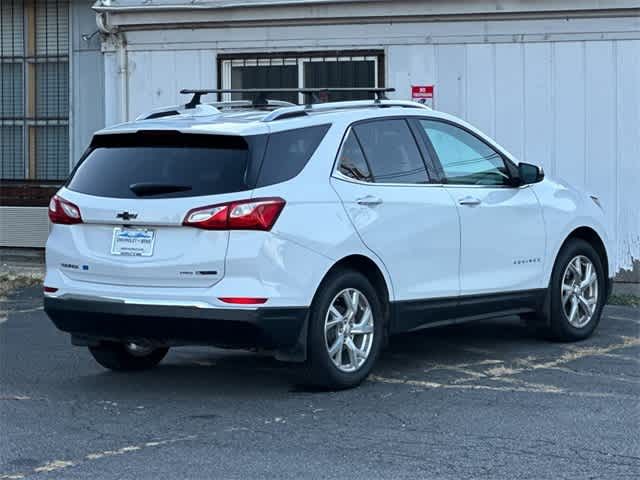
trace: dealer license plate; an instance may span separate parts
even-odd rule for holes
[[[114,227],[111,250],[112,255],[151,257],[153,254],[155,239],[155,231],[151,229]]]

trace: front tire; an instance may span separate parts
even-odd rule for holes
[[[549,302],[548,336],[554,340],[565,341],[577,341],[585,339],[591,336],[599,323],[606,298],[606,281],[603,260],[594,248],[587,242],[581,239],[571,239],[561,250],[555,263],[549,289]]]
[[[89,347],[89,351],[97,362],[106,369],[123,372],[128,371],[137,371],[146,370],[155,367],[166,355],[168,351],[168,347],[143,349],[135,344],[128,344],[112,342],[102,342],[100,345]]]
[[[312,304],[309,318],[308,341],[308,353],[305,383],[318,387],[329,389],[343,389],[358,386],[368,375],[380,352],[384,333],[384,315],[378,293],[367,278],[357,271],[342,269],[333,272],[322,282]]]

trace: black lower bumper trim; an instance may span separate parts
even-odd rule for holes
[[[145,339],[171,344],[191,344],[246,348],[256,347],[271,349],[295,348],[300,340],[306,320],[308,308],[302,307],[288,308],[266,307],[252,310],[238,309],[217,309],[177,306],[129,304],[123,302],[98,300],[45,298],[44,309],[51,320],[61,330],[83,338],[112,340]]]

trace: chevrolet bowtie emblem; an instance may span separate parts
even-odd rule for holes
[[[117,213],[116,217],[125,221],[131,220],[132,219],[136,219],[138,215],[137,213],[131,213],[127,211]]]

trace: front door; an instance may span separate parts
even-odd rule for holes
[[[529,186],[513,186],[511,166],[497,150],[472,133],[452,123],[435,120],[418,120],[439,160],[447,190],[456,203],[460,217],[461,229],[461,253],[460,292],[461,296],[537,289],[541,288],[545,249],[545,228],[541,208],[534,192]]]

